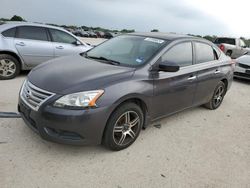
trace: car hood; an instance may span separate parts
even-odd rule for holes
[[[243,64],[250,66],[250,55],[244,55],[236,59],[237,62]]]
[[[70,56],[54,59],[40,65],[33,69],[28,76],[28,79],[31,83],[40,88],[54,93],[63,95],[72,93],[91,90],[100,89],[106,85],[117,81],[131,77],[136,69],[132,68],[112,65],[84,58],[78,54],[77,56]]]

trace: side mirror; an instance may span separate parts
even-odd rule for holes
[[[171,62],[165,62],[167,61],[159,63],[158,70],[158,71],[171,72],[175,72],[179,71],[180,67],[180,66],[175,63]]]
[[[72,43],[77,46],[81,45],[83,44],[79,41],[77,40],[74,42]]]

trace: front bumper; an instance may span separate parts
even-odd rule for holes
[[[25,122],[32,130],[40,135],[43,139],[59,143],[77,145],[97,145],[101,143],[102,139],[103,132],[105,128],[106,123],[111,112],[112,111],[105,107],[93,109],[79,110],[73,110],[56,108],[50,105],[45,104],[40,107],[38,111],[34,111],[29,107],[19,98],[18,109],[22,117]]]
[[[238,66],[236,66],[234,74],[234,77],[239,78],[247,79],[250,80],[250,69],[243,68]]]

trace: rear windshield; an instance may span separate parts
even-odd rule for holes
[[[226,43],[227,44],[235,45],[235,39],[231,38],[217,38],[215,41],[216,44]]]

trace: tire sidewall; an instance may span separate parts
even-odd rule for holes
[[[224,83],[221,81],[220,81],[218,85],[216,87],[214,91],[214,92],[213,96],[211,100],[212,100],[211,103],[212,103],[212,107],[213,109],[217,109],[219,106],[220,108],[220,106],[222,103],[226,92],[226,88]],[[216,106],[214,103],[214,96],[216,95],[217,89],[221,86],[223,86],[224,90],[222,98],[220,103],[218,103],[220,104]]]
[[[10,76],[6,77],[0,76],[0,80],[6,80],[15,78],[20,72],[21,67],[19,61],[14,57],[10,55],[6,54],[0,54],[0,60],[4,59],[8,59],[14,62],[16,67],[16,70],[14,74]]]
[[[104,135],[103,144],[107,147],[112,150],[117,151],[124,149],[128,147],[135,142],[135,141],[139,135],[143,125],[144,121],[144,115],[140,107],[137,105],[133,103],[125,103],[125,104],[117,108],[111,115],[107,123],[106,128]],[[123,146],[117,145],[114,140],[113,137],[113,131],[115,124],[117,120],[122,114],[126,112],[127,111],[135,111],[138,115],[140,119],[140,123],[138,132],[135,137],[133,141]]]

